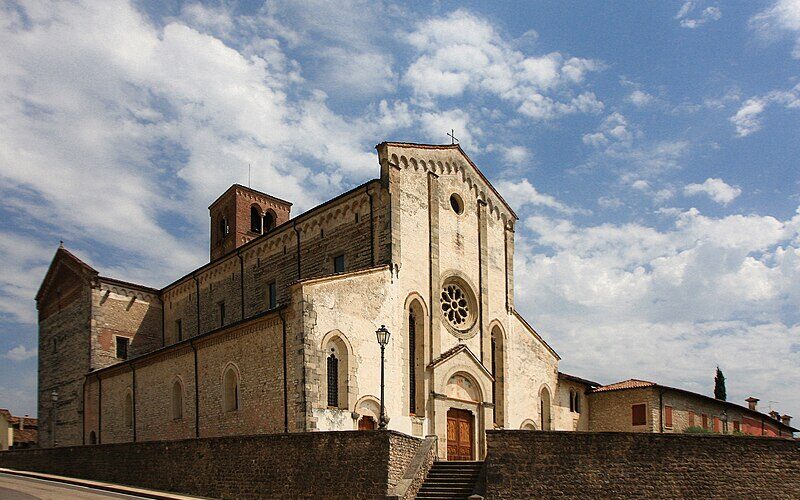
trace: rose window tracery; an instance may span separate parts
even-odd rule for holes
[[[469,315],[469,304],[466,296],[462,289],[457,284],[448,284],[441,293],[441,306],[444,314],[450,323],[457,327],[462,327],[466,321]]]
[[[477,304],[474,294],[469,286],[464,280],[457,277],[452,277],[444,282],[440,295],[440,304],[441,310],[445,324],[452,333],[461,338],[470,338],[475,332],[471,331],[475,323],[477,316]]]

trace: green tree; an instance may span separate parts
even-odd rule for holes
[[[715,379],[714,396],[717,400],[726,401],[726,395],[725,378],[722,372],[717,365]]]

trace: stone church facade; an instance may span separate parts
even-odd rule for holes
[[[386,350],[386,409],[390,429],[416,436],[437,435],[440,458],[477,459],[486,452],[485,430],[497,428],[579,430],[587,425],[572,408],[573,395],[584,391],[569,390],[570,408],[560,402],[572,380],[562,378],[559,390],[558,355],[514,308],[514,232],[517,216],[458,145],[440,146],[383,142],[376,147],[381,176],[293,218],[289,202],[235,184],[211,205],[210,263],[158,290],[105,277],[60,247],[37,296],[39,316],[39,430],[41,447],[269,433],[369,429],[379,421],[380,351],[374,331],[385,324],[392,335]]]

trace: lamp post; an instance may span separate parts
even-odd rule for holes
[[[51,431],[53,447],[57,447],[56,432],[57,407],[58,397],[58,392],[54,390],[51,393],[52,408],[51,427]]]
[[[379,429],[385,430],[387,427],[389,419],[386,415],[384,400],[384,355],[385,347],[388,343],[391,335],[388,329],[383,324],[376,332],[376,336],[381,350],[381,381],[380,406]]]

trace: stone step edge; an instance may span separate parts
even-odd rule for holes
[[[191,496],[134,487],[83,479],[14,469],[0,468],[0,473],[23,477],[45,480],[106,491],[125,494],[158,500],[184,500],[188,499],[199,500],[208,500],[208,497]]]

